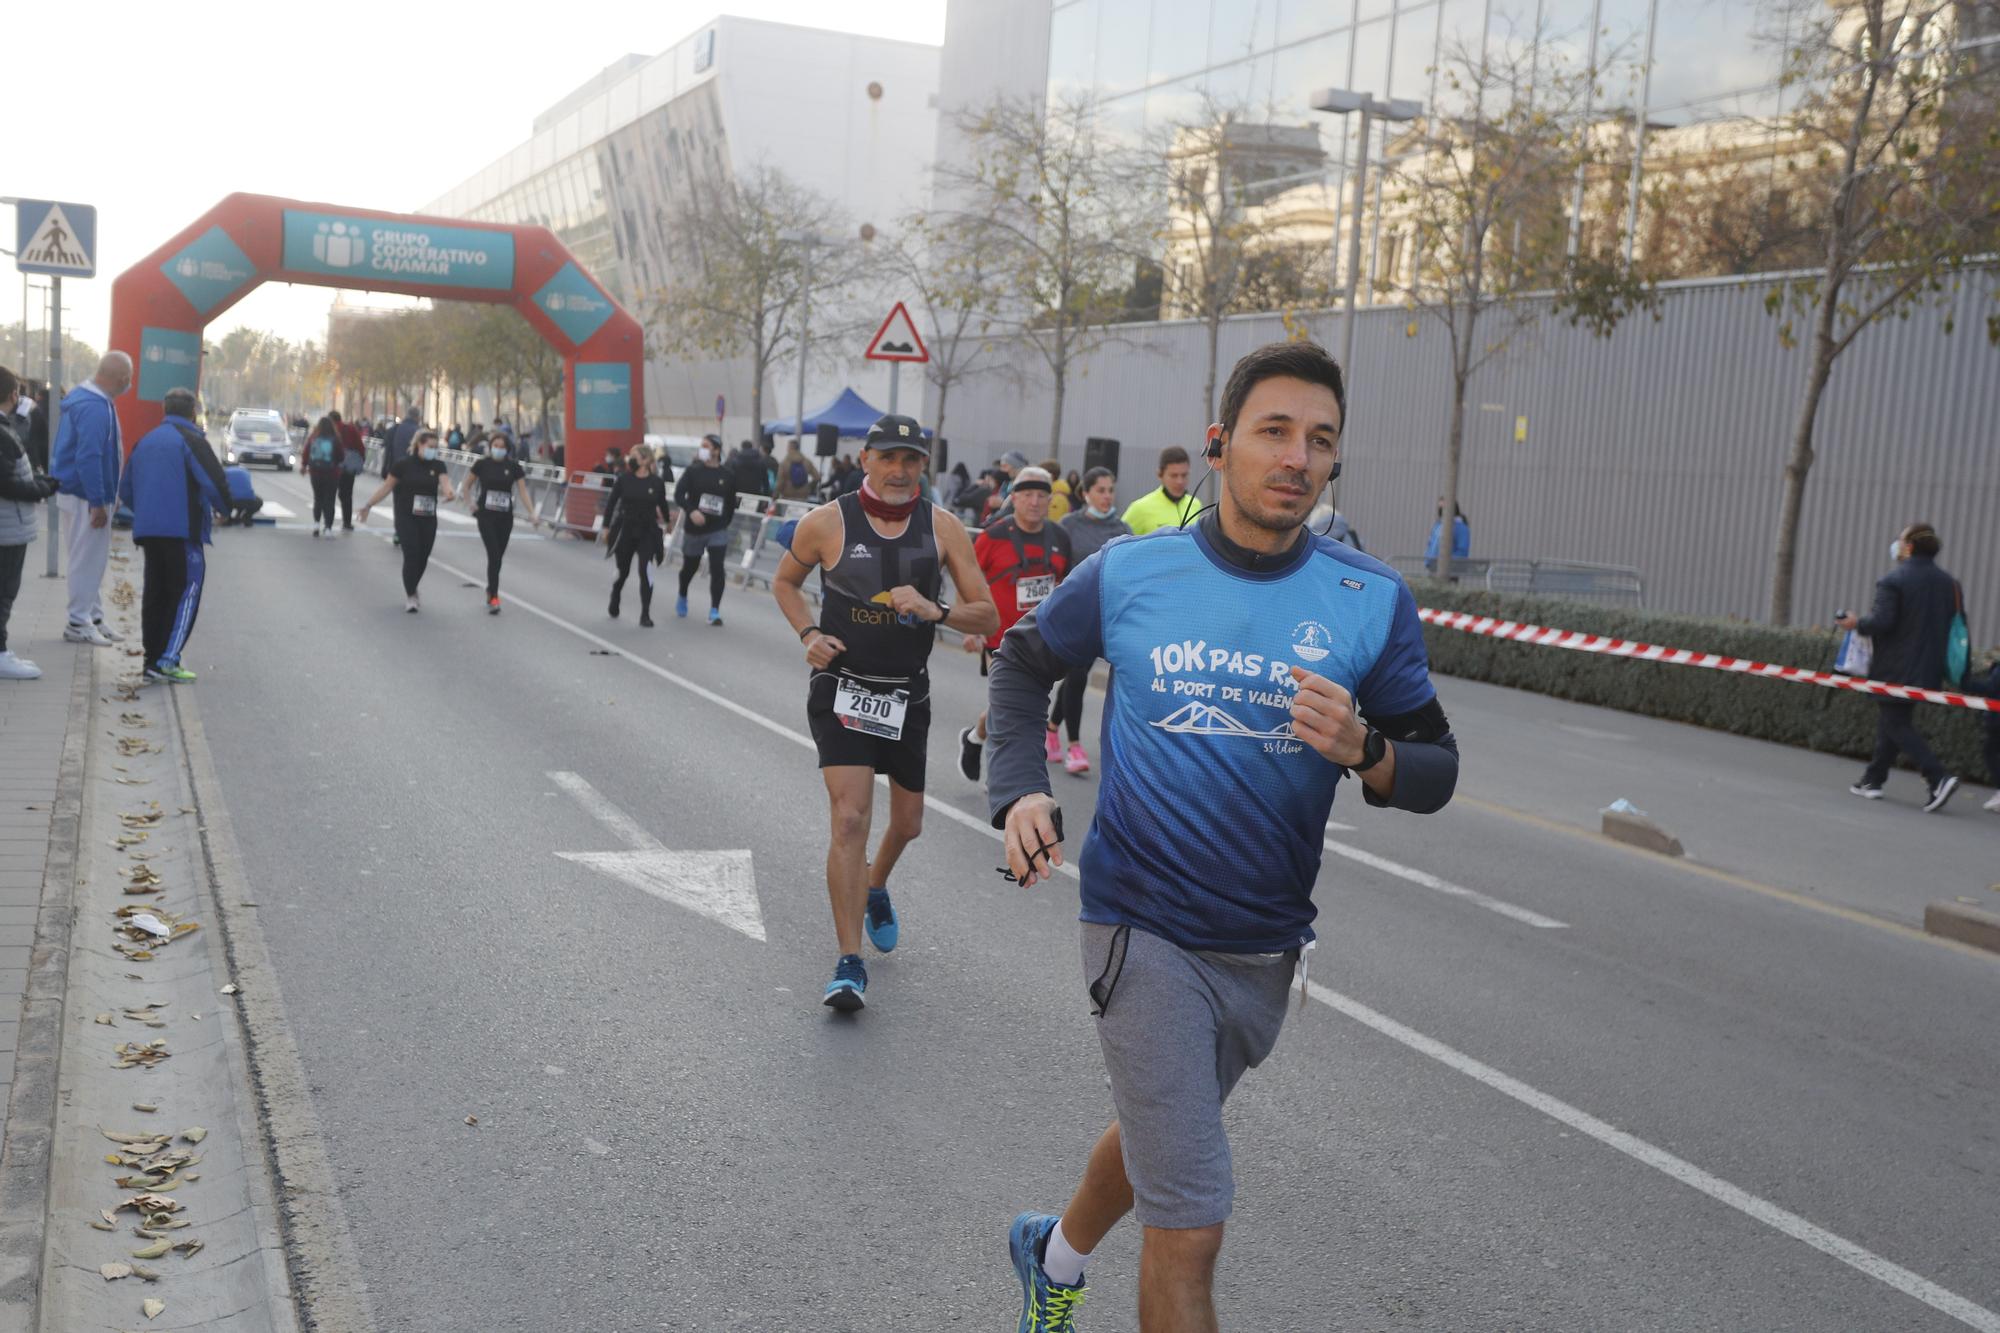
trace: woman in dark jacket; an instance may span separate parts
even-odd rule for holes
[[[7,625],[21,583],[28,546],[36,537],[39,525],[38,507],[57,490],[56,481],[34,471],[25,448],[11,429],[18,420],[14,413],[19,394],[19,382],[11,372],[0,368],[0,680],[27,680],[39,678],[42,671],[32,662],[19,657],[8,648]]]
[[[662,524],[672,521],[664,480],[654,471],[654,450],[642,443],[631,450],[630,467],[617,476],[608,495],[602,540],[608,545],[616,561],[617,573],[610,596],[608,615],[615,620],[620,613],[622,591],[636,558],[639,570],[642,613],[638,624],[643,627],[653,627],[650,611],[653,589],[650,567],[663,562],[665,546]]]

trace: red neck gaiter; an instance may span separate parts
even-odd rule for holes
[[[872,487],[865,481],[857,493],[861,505],[866,513],[872,517],[886,521],[900,521],[909,519],[917,507],[919,497],[914,496],[909,500],[900,504],[888,502],[873,491]]]

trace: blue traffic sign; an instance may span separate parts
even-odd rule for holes
[[[16,266],[20,272],[65,277],[94,277],[96,267],[96,209],[92,205],[44,200],[16,200]]]

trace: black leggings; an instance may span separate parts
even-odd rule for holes
[[[498,596],[501,565],[514,528],[512,514],[483,511],[477,513],[477,526],[487,554],[487,594],[489,598]]]
[[[400,528],[401,548],[403,559],[403,584],[407,595],[414,596],[426,571],[436,536],[438,523],[437,518],[412,516],[404,521]]]
[[[339,475],[337,490],[342,523],[345,528],[352,528],[353,498],[356,477],[360,474],[343,470]]]
[[[312,470],[309,475],[313,499],[313,522],[316,527],[331,528],[335,520],[336,497],[339,477],[337,473]]]
[[[720,608],[725,581],[726,547],[718,545],[706,548],[708,560],[711,608]],[[687,551],[679,577],[679,596],[684,599],[702,562],[702,550]]]
[[[1091,667],[1087,664],[1071,668],[1063,677],[1058,687],[1049,719],[1049,725],[1052,729],[1061,724],[1066,725],[1069,742],[1074,744],[1080,741],[1084,697],[1089,682]]]
[[[630,574],[636,555],[640,582],[642,614],[649,614],[653,590],[651,575],[652,560],[648,549],[641,543],[622,543],[613,549],[617,572],[612,591],[613,601],[619,598]]]

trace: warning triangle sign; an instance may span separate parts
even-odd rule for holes
[[[872,339],[864,355],[866,359],[900,362],[924,363],[929,359],[927,350],[903,303],[898,301]]]
[[[18,263],[22,266],[33,266],[35,271],[90,276],[94,271],[94,264],[86,246],[60,204],[52,202],[31,237],[19,248]]]

